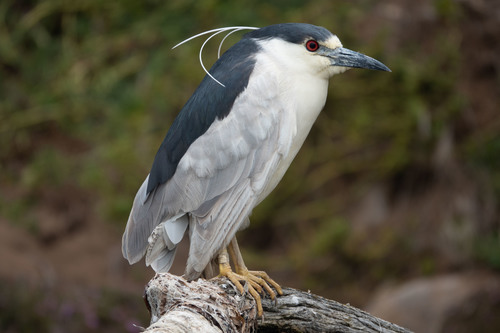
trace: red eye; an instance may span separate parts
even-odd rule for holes
[[[310,40],[306,42],[306,49],[311,52],[314,52],[318,50],[319,49],[319,45],[317,41],[313,40]]]

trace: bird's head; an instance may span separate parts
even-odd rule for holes
[[[377,60],[360,53],[344,48],[338,37],[323,27],[302,23],[283,23],[260,28],[239,26],[220,28],[203,32],[189,38],[177,44],[174,48],[200,36],[211,34],[205,41],[201,47],[199,57],[201,65],[208,77],[221,86],[225,87],[224,80],[219,81],[219,76],[230,77],[225,81],[232,80],[238,82],[242,79],[246,82],[253,69],[256,57],[261,56],[266,59],[262,62],[268,65],[271,71],[279,70],[287,75],[306,75],[327,79],[336,74],[342,73],[350,68],[360,68],[389,71],[389,68]],[[227,33],[219,45],[219,59],[209,72],[203,64],[202,56],[203,48],[211,38],[223,32]],[[229,49],[221,59],[221,49],[223,43],[229,35],[242,30],[253,30],[243,36],[242,40]],[[244,69],[246,77],[242,78],[234,76],[231,70],[239,66]]]
[[[343,72],[350,68],[361,68],[387,71],[391,70],[379,61],[370,57],[343,47],[338,37],[324,28],[308,24],[298,23],[284,23],[269,26],[247,33],[245,37],[255,39],[261,48],[260,52],[277,60],[277,62],[286,67],[287,73],[296,73],[301,75],[308,73],[320,76],[327,79],[332,76]]]

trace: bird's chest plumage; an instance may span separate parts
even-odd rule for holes
[[[269,178],[258,197],[258,202],[262,201],[277,185],[294,159],[304,142],[314,123],[324,106],[326,99],[328,87],[328,81],[313,75],[277,75],[267,78],[265,91],[261,90],[263,85],[259,85],[260,93],[264,96],[273,95],[263,99],[268,101],[266,112],[271,113],[276,121],[273,131],[270,135],[278,135],[277,140],[270,140],[276,144],[275,154],[279,157],[276,166],[273,171],[269,174]],[[262,76],[263,80],[267,76]],[[251,85],[247,88],[252,89]]]

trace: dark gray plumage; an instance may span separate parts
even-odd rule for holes
[[[265,27],[250,32],[245,35],[244,38],[251,38],[262,39],[279,38],[285,41],[296,44],[301,44],[307,39],[313,39],[319,42],[323,42],[329,39],[333,34],[325,28],[303,23],[284,23],[282,24],[278,24]]]
[[[252,56],[258,51],[258,45],[252,39],[243,39],[226,52],[222,56],[213,66],[210,73],[227,83],[226,87],[220,86],[207,75],[175,119],[157,153],[150,172],[147,191],[148,194],[159,185],[164,183],[172,177],[180,160],[192,143],[208,129],[214,120],[224,118],[230,111],[235,99],[246,87],[255,62]]]

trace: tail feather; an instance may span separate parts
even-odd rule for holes
[[[171,267],[175,257],[176,252],[176,248],[172,249],[174,250],[166,250],[161,252],[155,259],[151,264],[151,266],[157,274],[158,273],[165,273],[169,271]]]
[[[132,208],[122,240],[122,253],[131,265],[141,260],[143,256],[146,256],[146,265],[151,266],[157,272],[164,272],[168,271],[172,264],[175,254],[175,250],[177,245],[182,239],[188,225],[188,216],[183,213],[173,216],[168,214],[167,209],[164,204],[165,187],[160,187],[148,195],[147,192],[148,176],[137,193]]]
[[[146,252],[148,242],[148,238],[155,226],[156,217],[150,209],[152,199],[146,203],[147,194],[146,191],[147,188],[148,176],[138,191],[135,197],[133,204],[125,230],[122,239],[122,255],[128,260],[131,265],[137,262],[143,257]]]
[[[179,215],[159,224],[153,231],[151,235],[148,239],[149,244],[146,251],[146,265],[149,266],[151,265],[156,272],[168,272],[173,262],[177,245],[182,239],[188,225],[188,219],[187,215]]]

